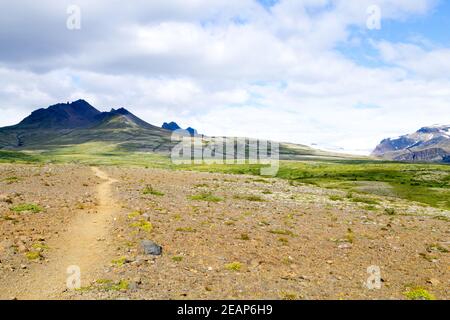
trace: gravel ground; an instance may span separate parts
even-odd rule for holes
[[[107,247],[102,261],[108,261],[94,280],[82,281],[82,288],[76,291],[62,290],[56,298],[61,299],[406,299],[405,292],[421,287],[439,299],[450,299],[450,233],[448,212],[409,203],[399,199],[378,197],[375,205],[353,202],[340,191],[324,189],[307,185],[290,185],[287,181],[246,176],[136,168],[102,167],[103,171],[116,181],[111,188],[111,196],[119,207],[105,239],[96,239]],[[97,187],[103,182],[88,167],[69,165],[28,166],[24,165],[0,165],[0,280],[13,279],[20,288],[23,276],[52,261],[52,244],[57,242],[78,215],[88,213],[95,214],[99,204]],[[368,290],[367,284],[369,266],[379,266],[381,273],[381,289]],[[144,255],[141,244],[142,240],[151,240],[162,247],[162,256]],[[26,211],[18,213],[11,209],[22,204],[35,204],[42,208],[41,212]],[[26,254],[38,251],[40,258],[31,261]],[[15,298],[10,296],[0,295],[1,299]]]

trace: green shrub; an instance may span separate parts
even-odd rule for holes
[[[215,196],[211,193],[201,193],[199,194],[190,196],[190,199],[193,200],[200,201],[215,202],[219,202],[223,200],[222,198]]]
[[[130,212],[132,213],[128,214],[128,218],[131,219],[135,218],[141,215],[142,213],[139,211],[133,211],[135,212]]]
[[[417,288],[412,288],[408,290],[403,293],[405,297],[411,300],[435,300],[435,296],[427,291],[426,289],[419,287],[415,287]]]
[[[333,201],[343,201],[344,199],[343,197],[335,195],[331,195],[330,197],[329,195],[329,199]]]
[[[240,239],[243,240],[250,240],[250,238],[248,234],[241,234]]]
[[[196,232],[196,229],[194,229],[191,227],[180,227],[175,230],[178,232],[187,232],[192,233]]]
[[[146,232],[151,232],[153,229],[153,224],[143,219],[142,219],[137,222],[131,223],[131,226],[134,227],[135,227]]]
[[[347,232],[346,237],[347,242],[352,243],[354,242],[354,234],[352,230],[353,229],[348,228]]]
[[[284,291],[280,293],[280,296],[282,300],[286,300],[290,301],[294,300],[298,300],[298,295],[296,293],[292,292],[284,292]]]
[[[391,208],[385,208],[385,210],[384,210],[387,215],[394,215],[396,214],[395,209]]]
[[[263,202],[266,200],[261,197],[257,195],[235,195],[234,198],[235,199],[251,201],[256,202]]]
[[[377,200],[369,198],[363,197],[356,197],[352,196],[350,199],[350,201],[357,203],[364,203],[370,205],[375,205],[380,203]]]
[[[225,269],[232,271],[240,271],[242,267],[242,264],[239,262],[233,262],[225,265]]]
[[[290,231],[288,230],[276,229],[272,229],[274,230],[269,230],[269,233],[280,235],[288,235],[292,236],[294,234]]]
[[[112,259],[112,264],[119,267],[123,266],[127,261],[127,258],[125,257],[120,257],[120,258],[113,260]]]
[[[154,189],[151,185],[148,185],[143,189],[142,194],[147,195],[149,194],[157,196],[164,196],[164,193],[158,191]]]
[[[41,258],[42,257],[40,252],[32,251],[30,251],[25,254],[28,260],[37,260]]]
[[[20,178],[13,176],[14,177],[9,177],[4,179],[4,181],[8,184],[12,184],[17,182],[20,181]]]
[[[38,213],[44,210],[39,206],[34,204],[21,204],[11,208],[12,211],[17,212],[24,212],[29,211],[34,213]]]

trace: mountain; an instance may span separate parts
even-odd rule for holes
[[[150,152],[168,155],[177,141],[172,141],[172,131],[181,128],[174,122],[164,123],[162,128],[150,124],[139,118],[124,108],[112,109],[108,112],[101,112],[84,100],[79,100],[69,103],[59,103],[46,108],[41,108],[35,111],[16,125],[0,128],[0,150],[30,151],[43,152],[93,142],[102,142],[116,149],[128,152]],[[280,143],[280,159],[299,160],[307,158],[317,158],[336,159],[351,158],[351,156],[322,151],[303,145],[288,143]],[[192,136],[197,136],[197,131],[190,127],[186,129]],[[210,138],[202,136],[206,141]]]
[[[44,149],[90,142],[107,142],[115,144],[121,147],[138,151],[168,152],[171,144],[171,132],[152,125],[139,118],[124,108],[112,109],[108,112],[101,112],[84,100],[78,100],[72,103],[58,104],[37,110],[16,125],[0,128],[0,149],[20,149],[24,150],[37,149]]]
[[[384,139],[375,149],[371,154],[374,156],[385,159],[399,161],[436,162],[441,162],[450,163],[450,125],[433,125],[435,126],[424,127],[413,133],[394,138]]]
[[[82,128],[90,126],[96,123],[96,117],[101,113],[84,100],[78,100],[74,102],[63,104],[58,104],[51,106],[46,109],[42,108],[32,112],[30,116],[27,117],[14,127],[16,128],[31,129],[37,129],[78,128]]]
[[[197,130],[191,127],[187,127],[189,128],[184,129],[189,132],[191,136],[194,136],[198,134]]]
[[[158,128],[146,122],[134,115],[130,112],[124,108],[114,109],[114,108],[109,112],[103,112],[96,116],[97,124],[96,128],[120,128],[124,129],[128,127],[147,129],[153,130]]]
[[[175,122],[169,122],[171,123],[164,122],[164,123],[161,128],[172,131],[183,129]],[[184,130],[188,131],[191,136],[194,136],[198,134],[197,130],[191,127],[189,127],[185,129]]]
[[[168,130],[173,131],[181,129],[181,127],[175,122],[169,122],[171,123],[164,122],[162,126],[162,128]]]

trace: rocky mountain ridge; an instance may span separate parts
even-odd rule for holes
[[[439,162],[450,163],[450,125],[433,125],[435,126],[424,127],[413,133],[400,136],[396,138],[390,138],[382,140],[372,153],[373,156],[389,160],[399,161],[420,162]]]

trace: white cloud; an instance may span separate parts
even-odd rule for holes
[[[171,119],[198,128],[200,132],[221,135],[255,136],[293,142],[343,147],[348,151],[368,151],[384,137],[407,132],[448,117],[450,56],[448,48],[430,48],[408,43],[396,44],[383,41],[373,43],[383,60],[392,66],[374,68],[360,66],[334,49],[340,42],[356,46],[361,43],[350,37],[349,28],[353,26],[364,28],[367,18],[366,7],[375,3],[381,7],[383,19],[405,19],[411,15],[425,14],[433,8],[435,1],[298,0],[284,0],[267,10],[252,0],[132,1],[125,6],[116,1],[78,1],[82,11],[82,29],[78,32],[65,30],[65,7],[70,1],[46,1],[29,1],[29,7],[0,2],[0,41],[6,44],[0,54],[0,96],[2,116],[0,125],[13,124],[33,109],[62,101],[84,98],[104,110],[122,105],[156,126]],[[374,108],[357,108],[364,105]]]
[[[418,76],[430,79],[443,78],[450,78],[450,48],[434,48],[427,50],[418,45],[410,43],[391,43],[386,41],[382,41],[374,45],[379,50],[382,57],[386,62],[402,67]]]

